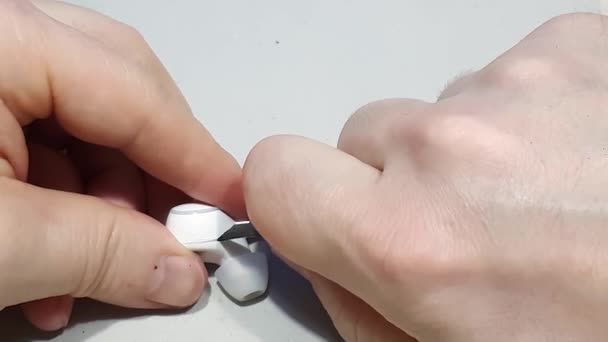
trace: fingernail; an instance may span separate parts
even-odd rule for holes
[[[154,302],[175,307],[185,307],[191,305],[200,298],[206,279],[206,271],[200,257],[194,256],[167,256],[160,259],[158,265],[154,265],[153,274],[147,299]]]

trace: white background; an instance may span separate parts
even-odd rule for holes
[[[388,97],[414,97],[433,101],[448,80],[464,71],[481,67],[514,44],[537,26],[554,15],[577,10],[597,11],[603,1],[579,0],[366,0],[264,0],[256,1],[234,0],[177,1],[155,0],[83,0],[71,2],[93,8],[138,28],[164,63],[186,96],[194,111],[221,144],[242,163],[252,146],[265,136],[288,133],[304,135],[333,145],[345,121],[353,111],[367,102]],[[247,306],[240,306],[228,300],[211,279],[210,290],[194,308],[180,313],[139,312],[86,303],[77,305],[71,327],[60,334],[48,335],[32,330],[12,309],[0,313],[0,341],[56,340],[63,341],[256,341],[274,342],[338,340],[326,316],[307,284],[277,261],[272,260],[270,294],[260,302]]]

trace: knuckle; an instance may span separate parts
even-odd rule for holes
[[[338,140],[338,145],[339,147],[344,144],[348,144],[350,139],[353,135],[348,133],[352,131],[358,131],[360,127],[369,126],[374,113],[375,103],[369,103],[358,109],[347,119],[344,125]]]
[[[374,144],[374,140],[380,140],[384,137],[382,133],[386,130],[385,126],[390,125],[392,117],[397,116],[404,115],[417,110],[420,104],[417,100],[399,99],[385,99],[371,102],[357,109],[349,118],[344,125],[338,141],[338,148],[350,150],[356,149],[362,143],[368,143],[368,139],[372,139],[371,143]],[[367,137],[362,140],[362,136]],[[382,134],[375,134],[378,132]]]
[[[374,120],[377,119],[377,116],[363,108],[353,114],[346,122],[339,136],[337,145],[338,149],[351,153],[362,148],[362,144],[369,145],[374,145],[378,146],[383,136],[374,131],[381,131],[380,127],[374,127]],[[374,129],[372,134],[362,134],[371,129]]]
[[[395,118],[393,123],[390,126],[390,132],[391,140],[404,141],[410,151],[410,155],[416,158],[426,156],[428,150],[441,151],[457,149],[459,144],[462,144],[468,135],[467,120],[457,116],[449,115],[438,115],[434,116],[423,116],[412,119],[401,117]]]
[[[483,161],[488,163],[492,162],[499,166],[508,158],[518,151],[518,145],[516,140],[508,135],[503,133],[493,126],[485,123],[482,119],[474,116],[455,113],[462,108],[453,108],[446,109],[446,112],[435,115],[421,116],[409,119],[404,117],[398,118],[391,126],[390,138],[393,143],[402,145],[407,153],[405,154],[412,163],[421,167],[436,167],[443,169],[449,163],[476,163]],[[472,108],[467,110],[480,110]]]
[[[558,15],[545,22],[533,31],[513,48],[498,58],[483,69],[479,76],[480,81],[491,86],[502,88],[531,88],[575,81],[580,81],[584,76],[597,73],[597,69],[589,65],[589,59],[606,55],[605,41],[608,31],[608,17],[598,14],[577,12]]]
[[[608,25],[608,17],[599,14],[574,12],[556,16],[543,23],[512,49],[501,56],[484,68],[480,74],[480,81],[490,85],[504,88],[523,87],[552,84],[581,79],[581,73],[590,72],[587,59],[605,55],[605,43]]]
[[[566,66],[555,57],[517,56],[519,57],[508,57],[494,64],[487,67],[481,75],[481,79],[486,81],[490,85],[501,88],[524,87],[532,86],[536,84],[549,82],[560,82],[568,79],[567,70]]]
[[[391,98],[371,102],[361,107],[352,114],[346,122],[342,131],[341,137],[350,136],[354,134],[346,134],[351,131],[358,132],[363,132],[367,131],[371,128],[377,128],[384,131],[387,126],[391,126],[393,120],[399,117],[417,115],[424,113],[428,106],[428,104],[420,100],[404,98]]]
[[[119,42],[120,47],[130,60],[137,65],[145,69],[149,68],[153,66],[157,67],[158,62],[153,51],[142,33],[134,27],[128,24],[120,22],[116,22],[111,33]]]
[[[580,28],[582,26],[587,28],[598,27],[598,24],[602,24],[606,20],[606,16],[601,14],[588,12],[571,12],[557,15],[544,22],[539,28],[539,31],[544,32],[561,32],[565,30],[571,33],[576,33],[570,30],[575,26]]]
[[[347,121],[345,126],[353,125],[357,125],[369,123],[376,113],[384,111],[388,104],[389,100],[379,100],[377,101],[373,101],[364,105],[355,111]]]
[[[147,49],[148,45],[143,35],[134,27],[128,24],[120,22],[117,22],[115,27],[117,36],[124,40],[128,44],[132,44],[130,45],[137,48],[141,48],[143,47]]]

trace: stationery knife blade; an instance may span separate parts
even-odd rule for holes
[[[241,222],[237,222],[229,229],[220,236],[217,240],[218,242],[240,238],[251,238],[260,237],[260,236],[255,227],[251,223],[250,221],[243,221]]]

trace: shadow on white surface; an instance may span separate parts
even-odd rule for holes
[[[187,309],[171,311],[142,310],[122,308],[86,299],[78,300],[74,308],[73,318],[66,330],[71,332],[70,337],[64,337],[63,332],[48,333],[37,330],[26,321],[19,308],[12,307],[0,312],[0,341],[22,342],[29,341],[70,341],[85,340],[89,337],[94,336],[120,322],[126,320],[132,321],[148,319],[154,316],[174,316],[176,320],[182,315],[191,315],[204,310],[208,304],[212,295],[228,297],[217,287],[208,286],[202,298],[193,306]],[[271,301],[287,316],[323,341],[343,341],[331,324],[326,312],[318,301],[311,301],[312,289],[300,276],[275,256],[271,255],[269,259],[271,275],[268,291],[265,295],[247,303],[238,303],[230,300],[233,304],[243,308],[257,305],[265,301]],[[274,341],[273,336],[269,336],[268,326],[273,324],[271,317],[263,317],[253,320],[234,318],[238,321],[238,329],[246,330],[261,341]],[[81,338],[74,337],[75,334],[80,334]],[[146,341],[155,341],[147,338]]]
[[[135,319],[161,315],[164,316],[177,315],[194,310],[202,310],[207,305],[211,291],[208,287],[207,290],[196,305],[186,309],[167,311],[123,308],[98,302],[88,299],[80,299],[76,301],[73,312],[73,319],[68,325],[67,329],[78,329],[79,326],[85,323],[95,321],[108,323],[96,325],[97,328],[102,329],[110,326],[114,321],[128,319]],[[42,341],[60,339],[63,331],[53,332],[44,332],[37,329],[27,322],[21,311],[18,307],[12,307],[0,313],[0,341]],[[81,329],[82,334],[87,336],[97,333],[88,327],[85,329]]]

